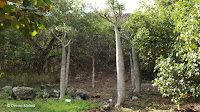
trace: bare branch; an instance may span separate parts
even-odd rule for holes
[[[66,45],[63,47],[67,47],[70,43],[71,45],[71,38]]]
[[[105,19],[111,23],[114,24],[116,23],[114,22],[113,21],[109,19],[107,15],[101,15],[99,12],[99,16]]]
[[[131,38],[133,35],[132,33],[131,35],[126,31],[122,31],[123,35],[124,35],[123,38],[129,41],[131,45],[134,45],[131,40]]]
[[[63,40],[66,36],[67,32],[65,32],[63,38]]]
[[[52,29],[51,31],[52,35],[62,43],[62,40],[58,37],[57,37],[53,31]]]
[[[53,38],[52,38],[44,51],[44,54],[48,54],[52,48],[53,45],[56,41],[56,39],[53,35]]]

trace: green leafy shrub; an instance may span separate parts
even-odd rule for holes
[[[172,19],[173,18],[176,24],[176,28],[175,31],[180,32],[180,34],[177,38],[176,41],[173,46],[173,50],[168,58],[163,58],[162,56],[157,60],[157,64],[155,68],[158,72],[157,76],[158,76],[153,82],[156,87],[157,85],[160,92],[161,92],[163,96],[172,96],[172,101],[173,101],[178,105],[182,104],[182,100],[191,97],[195,98],[200,96],[200,91],[200,55],[199,57],[200,51],[200,33],[199,24],[200,26],[199,17],[199,10],[200,6],[198,4],[200,1],[196,0],[197,1],[180,1],[176,3],[174,10],[172,10],[173,15]]]
[[[158,76],[154,81],[154,85],[159,87],[158,88],[159,90],[163,96],[173,96],[172,99],[177,105],[181,104],[182,99],[184,99],[190,97],[198,97],[199,93],[199,74],[195,71],[199,71],[199,68],[196,68],[195,63],[190,63],[186,62],[182,63],[175,62],[174,58],[170,57],[166,59],[163,59],[161,56],[158,62],[158,60],[156,67],[154,68],[160,72],[156,75]]]
[[[142,71],[146,71],[148,75],[153,75],[153,71],[155,64],[155,60],[161,55],[165,56],[165,57],[169,56],[167,54],[171,51],[172,47],[173,44],[175,40],[174,39],[177,35],[178,34],[173,32],[173,29],[175,29],[174,22],[171,17],[171,13],[164,9],[159,9],[155,7],[145,7],[145,11],[144,12],[138,11],[136,10],[133,15],[130,16],[130,20],[125,24],[129,27],[129,31],[133,34],[132,40],[136,47],[140,61],[140,68]],[[156,78],[153,76],[149,76],[149,78]]]

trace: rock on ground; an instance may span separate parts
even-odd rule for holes
[[[76,92],[78,91],[74,88],[67,88],[66,93],[68,95],[72,97],[73,98],[77,97],[76,96]]]
[[[80,97],[84,100],[87,100],[89,97],[86,91],[85,91],[81,89],[80,89],[76,91],[76,95]]]
[[[33,88],[27,87],[15,87],[12,89],[12,93],[13,99],[17,100],[18,99],[22,100],[35,99],[36,95],[35,89],[34,91]]]
[[[73,98],[78,99],[82,98],[81,99],[85,100],[89,99],[88,93],[84,90],[80,89],[76,90],[75,88],[68,88],[66,92],[67,94],[68,95],[72,97]]]

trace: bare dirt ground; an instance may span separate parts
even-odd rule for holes
[[[156,87],[152,87],[151,81],[148,81],[142,80],[142,91],[139,96],[138,94],[138,99],[136,100],[131,99],[133,95],[134,96],[130,78],[127,78],[126,85],[126,100],[124,105],[123,108],[114,108],[108,111],[114,112],[117,111],[125,111],[130,112],[138,110],[146,112],[148,111],[161,112],[176,111],[177,109],[176,105],[172,102],[171,102],[170,98],[163,98],[161,94],[157,91]],[[89,94],[91,102],[95,102],[102,103],[108,102],[112,105],[114,105],[116,101],[116,94],[117,83],[116,74],[97,73],[95,79],[95,88],[92,88],[91,83],[91,77],[87,75],[83,75],[84,73],[78,75],[74,78],[70,78],[69,83],[69,87],[71,88],[82,89],[86,90]],[[200,103],[194,103],[192,99],[190,99],[182,105],[180,109],[180,111],[185,112],[200,112]],[[88,112],[96,112],[100,111],[99,107],[95,107],[88,110]],[[112,99],[111,103],[109,100],[111,100]]]

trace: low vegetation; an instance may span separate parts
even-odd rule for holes
[[[30,112],[64,112],[83,112],[89,108],[98,106],[100,104],[95,103],[95,104],[90,103],[89,101],[79,100],[73,100],[70,102],[65,102],[65,100],[51,99],[36,99],[31,101],[29,100],[24,100],[26,101],[18,100],[19,101],[13,100],[0,100],[0,110],[3,111],[14,111],[25,112],[23,111]],[[69,100],[69,97],[65,97],[68,98]]]

